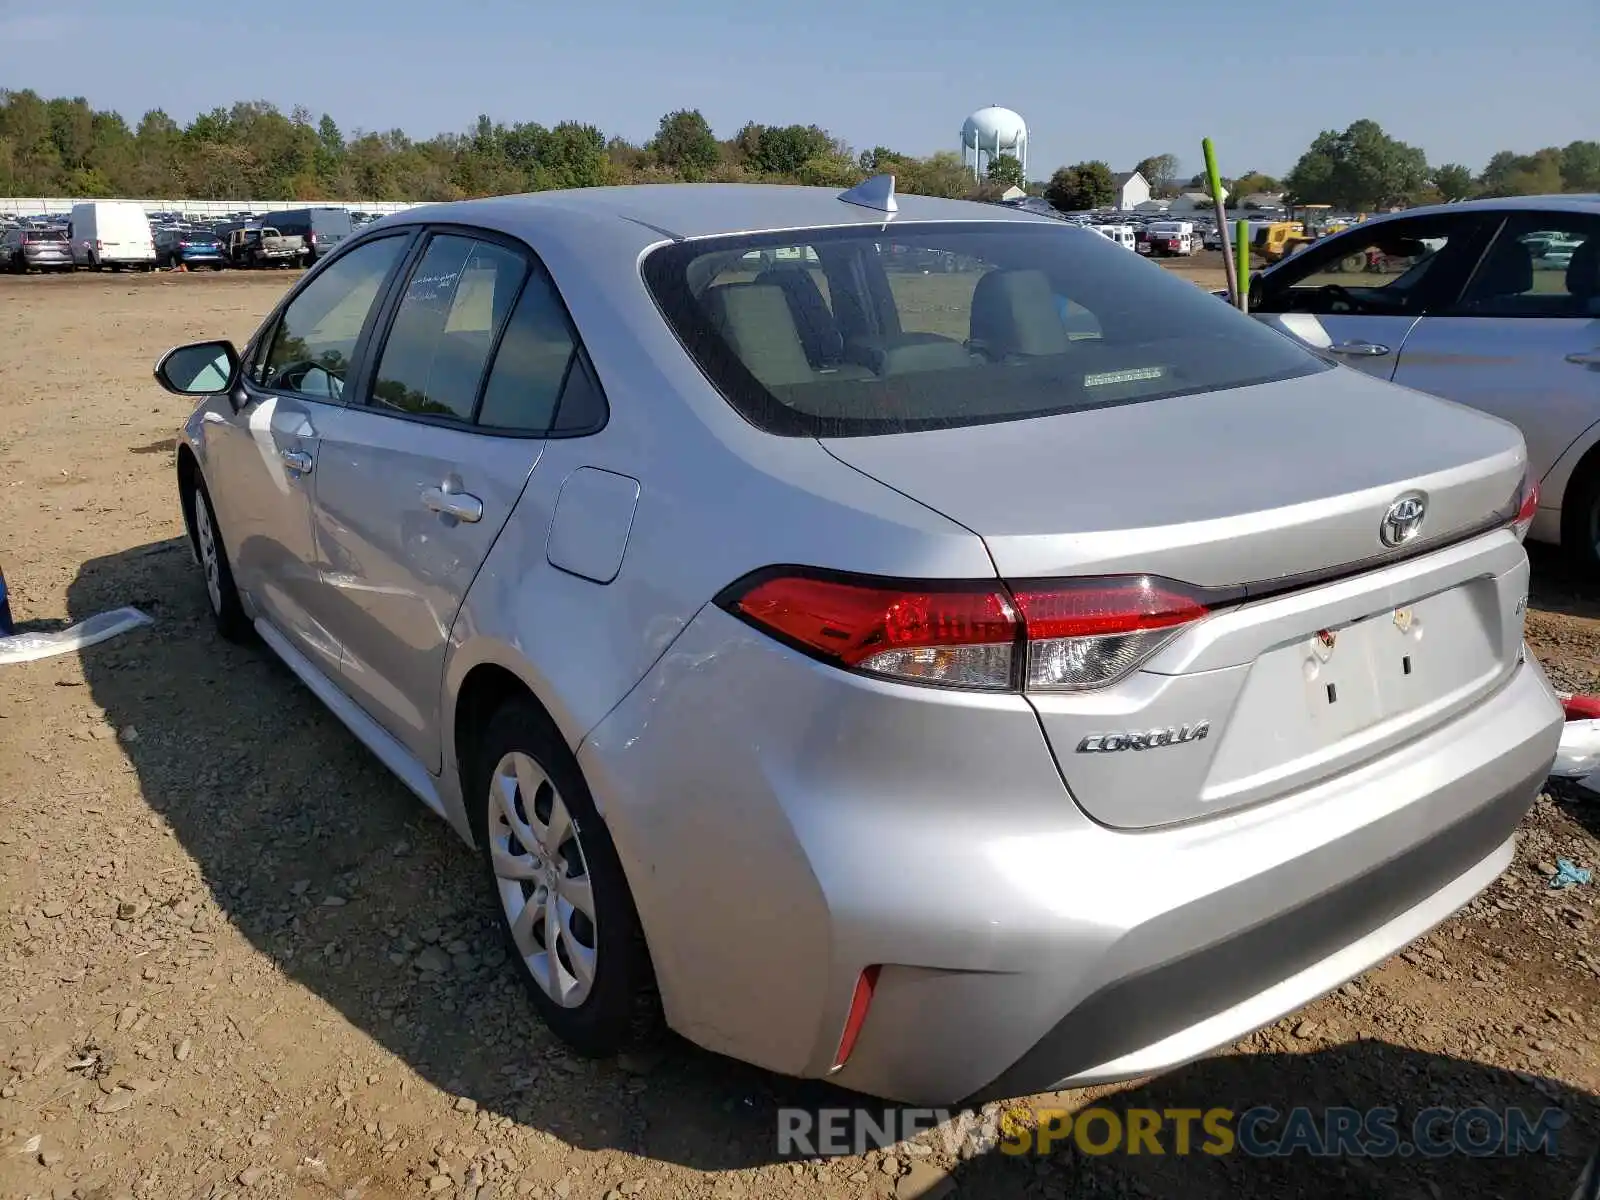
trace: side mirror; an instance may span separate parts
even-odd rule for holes
[[[239,375],[240,359],[231,342],[226,340],[188,344],[168,351],[157,363],[154,373],[157,382],[172,394],[190,397],[222,395],[231,391]]]

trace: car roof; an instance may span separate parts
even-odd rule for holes
[[[1385,220],[1473,211],[1542,211],[1554,213],[1600,214],[1600,193],[1579,193],[1501,197],[1426,206],[1375,216],[1373,220]]]
[[[920,222],[965,221],[1061,224],[1052,218],[1001,205],[912,195],[897,195],[898,212],[891,214],[841,200],[841,189],[759,184],[656,184],[559,190],[415,207],[380,220],[370,227],[421,222],[454,222],[491,228],[517,237],[548,236],[565,228],[574,233],[593,230],[593,220],[609,218],[630,229],[644,242],[688,239],[730,234],[858,225],[872,227]]]

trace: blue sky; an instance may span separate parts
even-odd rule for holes
[[[1527,150],[1600,135],[1600,103],[1591,84],[1600,56],[1600,4],[1593,0],[1323,0],[1309,5],[1250,0],[1180,3],[1175,0],[1017,0],[995,5],[869,0],[686,0],[650,5],[631,0],[450,0],[276,0],[269,5],[158,0],[0,0],[0,86],[86,97],[131,119],[156,106],[180,119],[241,98],[330,112],[344,130],[401,128],[416,137],[466,128],[481,111],[506,122],[581,119],[636,141],[648,138],[665,110],[698,106],[722,137],[746,121],[820,123],[858,148],[878,144],[918,155],[956,146],[960,123],[972,109],[997,102],[1022,112],[1031,132],[1030,176],[1042,177],[1061,164],[1099,157],[1124,170],[1146,154],[1175,152],[1186,173],[1198,169],[1200,137],[1213,136],[1226,174],[1286,171],[1316,133],[1367,116],[1428,153],[1431,162],[1461,161],[1476,169],[1497,149]]]

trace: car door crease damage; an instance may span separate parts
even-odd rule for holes
[[[1020,210],[897,195],[893,222],[830,189],[665,186],[424,205],[346,236],[294,287],[240,360],[229,343],[197,343],[164,356],[156,377],[196,402],[178,456],[184,511],[203,514],[205,596],[225,637],[243,609],[263,640],[365,745],[476,849],[512,964],[553,1033],[586,1054],[613,1054],[666,1025],[739,1060],[916,1104],[1161,1069],[1226,1043],[1393,953],[1484,886],[1554,757],[1562,710],[1521,645],[1538,475],[1515,428],[1384,379],[1428,363],[1423,342],[1447,292],[1471,295],[1491,263],[1494,303],[1535,309],[1519,247],[1495,249],[1506,222],[1368,230],[1384,260],[1407,260],[1382,286],[1335,278],[1269,329],[1095,234]],[[1286,336],[1297,322],[1326,345],[1389,347],[1342,369]],[[1356,256],[1312,245],[1301,266],[1324,273]]]

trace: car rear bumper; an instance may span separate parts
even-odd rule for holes
[[[1002,1096],[1149,1074],[1199,1056],[1291,1011],[1386,957],[1455,911],[1505,867],[1515,829],[1555,756],[1563,714],[1537,664],[1522,663],[1497,692],[1447,725],[1344,774],[1270,803],[1155,831],[1115,831],[1086,818],[1067,793],[1032,712],[1020,698],[885,684],[815,664],[711,607],[701,613],[647,677],[581,745],[579,757],[628,869],[671,1025],[705,1047],[793,1075],[825,1076],[858,1091],[926,1105]],[[858,977],[871,964],[881,967],[870,1010],[847,1064],[830,1072]]]

